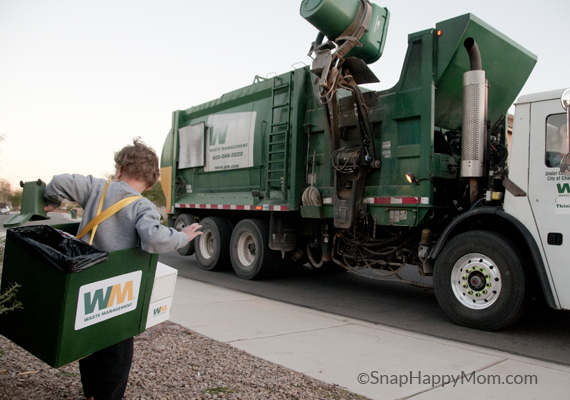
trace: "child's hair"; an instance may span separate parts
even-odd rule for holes
[[[116,168],[121,169],[124,174],[131,178],[147,182],[148,187],[152,187],[158,180],[160,176],[160,172],[158,158],[154,150],[143,142],[140,137],[136,137],[133,141],[133,145],[126,146],[116,153],[114,159]]]

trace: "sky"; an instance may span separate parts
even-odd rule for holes
[[[172,112],[200,104],[252,83],[256,75],[271,77],[312,61],[306,54],[318,31],[299,15],[302,0],[48,0],[0,0],[0,137],[0,179],[6,179],[15,190],[20,181],[50,180],[54,174],[70,172],[103,177],[114,172],[113,154],[139,136],[160,154],[171,124]],[[570,61],[567,32],[570,4],[569,0],[544,0],[529,7],[527,3],[511,0],[452,1],[448,0],[386,0],[373,2],[390,10],[390,21],[383,56],[370,67],[379,79],[378,90],[388,89],[398,81],[407,46],[407,34],[435,27],[436,23],[466,13],[472,13],[538,56],[538,63],[520,94],[570,87]]]

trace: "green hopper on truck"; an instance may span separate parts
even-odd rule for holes
[[[205,233],[179,252],[183,255],[194,254],[203,269],[214,270],[232,266],[239,277],[252,280],[273,274],[277,268],[308,263],[317,270],[345,270],[421,285],[398,275],[405,265],[416,265],[421,276],[431,276],[438,303],[454,323],[479,329],[497,330],[517,321],[532,298],[542,295],[553,309],[570,309],[570,270],[564,267],[570,227],[560,216],[570,213],[570,178],[568,174],[568,92],[556,90],[517,99],[512,144],[508,145],[508,112],[537,62],[536,56],[472,14],[460,15],[408,36],[408,46],[399,81],[390,89],[375,92],[364,85],[379,81],[368,65],[381,57],[388,30],[390,11],[364,0],[303,0],[299,13],[319,31],[311,47],[312,65],[269,78],[256,77],[253,84],[231,92],[209,102],[174,112],[161,157],[161,180],[167,201],[169,225],[179,229],[198,220]]]

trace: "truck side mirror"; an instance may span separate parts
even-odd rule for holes
[[[570,107],[570,89],[566,89],[563,93],[561,97],[562,108],[563,107],[568,113],[568,111]]]

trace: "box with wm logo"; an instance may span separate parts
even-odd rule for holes
[[[14,283],[20,284],[16,297],[22,304],[22,308],[0,315],[0,333],[41,360],[56,368],[77,360],[142,332],[147,328],[168,320],[177,271],[160,263],[157,274],[158,255],[147,253],[137,248],[109,252],[109,260],[77,272],[67,273],[46,264],[43,259],[20,242],[13,239],[9,229],[7,233],[1,287],[2,293]],[[77,231],[78,224],[70,224],[55,227],[73,234]],[[157,290],[153,293],[154,278],[158,279]]]

